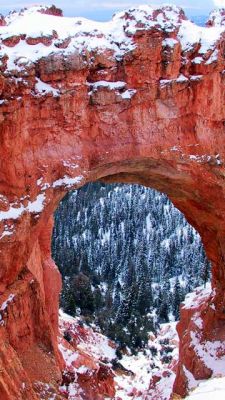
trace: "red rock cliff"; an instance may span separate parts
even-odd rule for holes
[[[1,354],[0,399],[40,399],[40,382],[56,386],[60,380],[63,363],[57,347],[58,315],[58,297],[62,281],[50,253],[50,243],[53,211],[66,192],[94,180],[103,179],[108,182],[136,182],[165,192],[201,235],[207,254],[213,265],[212,279],[213,293],[201,305],[201,328],[198,333],[199,340],[215,341],[219,337],[222,342],[225,338],[225,222],[225,185],[225,129],[224,10],[212,14],[208,28],[200,28],[190,22],[179,8],[167,6],[161,9],[144,6],[115,15],[110,23],[88,22],[81,18],[62,18],[60,10],[37,7],[10,14],[0,25],[0,210],[0,250],[1,254],[0,285],[1,318],[0,327]],[[188,370],[197,379],[210,376],[211,372],[202,366],[199,374],[199,355],[194,346],[190,357],[186,351],[191,345],[191,331],[190,314],[183,312],[179,332],[181,341],[179,370],[174,388],[175,393],[184,395],[189,385],[184,371]],[[208,305],[213,299],[214,311],[208,313]]]

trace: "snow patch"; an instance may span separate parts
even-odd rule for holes
[[[182,74],[180,74],[177,78],[169,79],[162,79],[160,80],[160,84],[161,86],[165,86],[170,84],[174,82],[180,83],[184,83],[189,81],[189,79]]]
[[[178,37],[181,43],[182,49],[185,52],[192,50],[195,44],[200,44],[199,54],[204,54],[208,51],[214,49],[216,43],[219,39],[222,32],[223,32],[224,28],[220,27],[211,27],[213,28],[205,27],[201,27],[187,20],[183,20],[179,30]],[[203,61],[201,58],[201,62]]]
[[[0,311],[5,311],[8,306],[8,304],[10,304],[13,300],[15,296],[14,294],[10,294],[6,301],[3,302],[1,306]]]
[[[198,81],[202,79],[203,77],[203,75],[192,75],[191,77],[190,75],[190,80],[193,81]]]
[[[199,313],[197,313],[193,316],[193,320],[196,326],[200,329],[204,328],[203,327],[203,322],[201,318]]]
[[[124,89],[126,85],[126,82],[120,81],[113,82],[111,81],[107,81],[101,80],[103,81],[99,81],[92,83],[88,83],[89,86],[91,86],[93,92],[97,91],[100,88],[105,88],[111,90],[117,90]]]
[[[14,224],[5,224],[4,227],[4,229],[0,236],[0,239],[4,238],[5,236],[9,236],[13,235],[14,231]]]
[[[54,188],[62,186],[70,187],[76,184],[79,184],[85,178],[81,175],[74,178],[68,177],[70,176],[65,175],[64,177],[57,180],[53,183],[52,187]]]
[[[124,90],[127,84],[125,83],[127,82],[119,81],[114,82],[110,81],[105,81],[101,80],[103,81],[92,82],[94,83],[88,83],[88,87],[89,85],[91,88],[91,92],[90,90],[88,94],[91,95],[96,92],[101,88],[104,88],[111,91],[113,90],[118,91]],[[130,100],[134,95],[137,91],[134,89],[128,89],[122,93],[118,93],[122,98],[126,100]]]
[[[69,161],[65,161],[64,159],[63,164],[65,167],[68,167],[72,169],[76,169],[79,168],[79,165]]]
[[[58,347],[62,355],[64,360],[65,360],[66,364],[68,367],[72,365],[73,362],[77,360],[78,356],[75,352],[67,348],[61,343],[60,343]]]
[[[225,346],[224,342],[219,341],[209,342],[206,341],[201,343],[196,332],[191,332],[191,336],[192,344],[194,347],[196,352],[206,366],[208,368],[212,370],[212,375],[213,377],[218,376],[225,375],[225,355],[220,357],[220,354],[224,354],[225,352]]]
[[[39,213],[44,209],[44,205],[45,197],[46,197],[44,193],[38,195],[35,201],[31,202],[29,200],[28,205],[25,209],[31,213]]]
[[[55,97],[58,97],[60,94],[59,90],[58,90],[54,88],[49,84],[46,83],[42,81],[38,78],[36,78],[37,83],[36,81],[35,88],[36,92],[38,92],[38,94],[42,96],[46,94],[51,94]]]
[[[218,57],[219,54],[218,49],[215,49],[214,51],[206,62],[206,65],[212,64],[212,63],[217,61]]]
[[[187,294],[183,303],[182,304],[182,308],[186,309],[190,309],[198,307],[205,299],[205,298],[209,297],[212,292],[211,284],[209,281],[206,285],[206,287],[201,286],[197,288],[192,292]]]
[[[121,94],[119,95],[124,99],[130,100],[134,95],[137,91],[134,89],[129,89],[127,90]]]
[[[198,383],[195,379],[192,373],[183,365],[183,370],[187,379],[188,383],[188,389],[191,390],[197,386],[198,384]]]
[[[17,207],[14,206],[17,204],[13,203],[10,207],[9,210],[0,212],[0,221],[10,219],[16,219],[20,217],[24,212],[36,213],[40,213],[44,208],[45,196],[44,192],[43,194],[39,194],[36,199],[33,202],[29,201],[27,206],[26,207],[22,204],[21,204]]]
[[[178,41],[172,38],[167,38],[163,40],[162,44],[164,47],[168,47],[167,46],[172,48],[176,47],[174,46],[179,43]]]

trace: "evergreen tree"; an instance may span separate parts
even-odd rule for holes
[[[53,233],[52,250],[53,256],[62,274],[64,282],[61,299],[61,304],[64,310],[72,315],[76,315],[78,308],[88,318],[99,324],[105,333],[109,333],[112,338],[117,338],[121,345],[134,346],[135,340],[137,346],[141,346],[147,336],[143,332],[147,332],[148,318],[152,311],[158,313],[158,321],[166,322],[172,312],[179,319],[179,305],[185,294],[208,280],[210,273],[210,266],[206,258],[199,235],[187,223],[180,212],[175,209],[166,196],[150,189],[134,185],[105,185],[101,183],[89,184],[78,190],[68,194],[61,203],[55,215],[55,224]],[[182,288],[175,277],[182,276]],[[175,279],[174,289],[170,287],[171,278]],[[200,270],[199,265],[203,266]]]
[[[205,261],[202,266],[201,271],[201,278],[203,282],[204,286],[205,287],[208,280],[209,280],[210,276],[210,265],[208,261],[209,260],[205,260]]]
[[[176,277],[176,279],[173,292],[173,312],[175,319],[175,320],[179,320],[180,312],[180,304],[182,300],[181,290],[180,283],[178,277]]]

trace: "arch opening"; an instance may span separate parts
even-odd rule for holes
[[[187,222],[180,212],[176,209],[165,195],[140,185],[91,183],[74,192],[70,192],[59,205],[55,215],[55,225],[53,233],[52,251],[53,257],[61,272],[64,280],[61,304],[65,312],[79,319],[98,326],[105,335],[117,342],[120,357],[127,345],[133,352],[146,351],[150,331],[157,332],[160,323],[171,322],[179,319],[179,306],[185,295],[198,286],[205,284],[209,277],[209,264],[206,259],[199,235]],[[165,353],[161,350],[165,363],[170,364],[172,357],[168,352],[174,349],[167,344]],[[152,341],[152,353],[156,349]],[[67,331],[67,338],[71,339]]]

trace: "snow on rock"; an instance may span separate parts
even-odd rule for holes
[[[122,98],[128,100],[130,99],[135,95],[136,91],[135,89],[129,89],[124,92],[120,94]]]
[[[218,9],[211,12],[209,18],[207,22],[207,25],[210,26],[220,27],[225,25],[225,9],[223,8],[219,9]]]
[[[8,304],[12,302],[15,296],[14,294],[10,294],[8,298],[3,302],[0,308],[0,311],[5,311],[8,305]]]
[[[178,338],[176,330],[176,323],[162,324],[160,331],[156,338],[153,333],[149,333],[149,337],[148,348],[143,352],[139,351],[137,355],[123,355],[118,365],[114,365],[114,373],[112,374],[110,383],[112,388],[116,387],[116,392],[112,396],[109,392],[105,397],[125,400],[132,398],[139,400],[146,399],[169,400],[172,392],[173,383],[175,378],[175,368],[178,357]],[[116,359],[115,346],[108,338],[89,327],[84,324],[81,319],[71,317],[60,311],[60,326],[59,349],[66,363],[65,376],[61,391],[66,394],[70,400],[87,398],[87,389],[83,383],[87,378],[90,387],[96,384],[96,378],[101,376],[100,372],[102,367],[107,369],[103,372],[109,371],[112,362]],[[101,381],[97,381],[96,397],[91,397],[89,392],[89,398],[98,398]]]
[[[212,63],[217,61],[219,52],[218,53],[218,49],[215,49],[209,58],[206,62],[206,65],[208,65]]]
[[[151,400],[155,399],[160,400],[169,400],[172,392],[173,385],[175,378],[175,374],[174,370],[178,357],[178,338],[176,330],[176,323],[170,323],[166,324],[162,324],[159,332],[156,337],[152,334],[149,335],[148,347],[144,352],[140,352],[136,355],[124,355],[120,362],[126,369],[127,373],[120,372],[115,378],[117,384],[116,397],[115,399],[129,400],[130,398],[134,398],[138,400]],[[167,360],[166,355],[169,356]]]
[[[68,161],[64,160],[63,163],[64,166],[72,169],[76,169],[79,168],[79,165],[76,163],[71,162],[73,161]]]
[[[15,298],[15,294],[10,294],[7,299],[3,302],[0,308],[0,326],[3,326],[4,324],[3,316],[5,311],[6,311],[9,304],[12,303],[14,298]]]
[[[74,178],[68,177],[70,176],[65,175],[64,177],[57,180],[53,183],[52,187],[54,188],[62,186],[68,187],[67,188],[72,186],[76,184],[79,184],[85,178],[82,176],[78,176]]]
[[[186,309],[193,308],[198,308],[201,303],[205,301],[206,298],[210,295],[212,290],[211,288],[211,284],[209,281],[206,285],[206,287],[201,286],[197,288],[192,292],[186,295],[185,300],[182,304],[182,308]]]
[[[121,18],[127,18],[129,21],[125,27],[125,31],[127,34],[134,35],[138,31],[146,29],[157,28],[161,30],[169,32],[173,31],[176,27],[180,25],[185,16],[182,10],[178,7],[174,5],[165,5],[160,8],[157,6],[151,6],[143,5],[136,8],[132,8],[123,12],[119,14]]]
[[[4,224],[3,230],[1,234],[0,235],[0,239],[4,238],[4,237],[13,235],[14,231],[14,224],[6,223],[8,224]]]
[[[172,38],[167,38],[163,40],[162,45],[166,47],[167,46],[172,48],[177,44],[179,43],[178,40],[176,40]]]
[[[59,349],[62,355],[67,367],[71,367],[74,361],[76,361],[78,357],[78,354],[77,354],[72,350],[71,349],[66,347],[63,343],[59,343]]]
[[[83,323],[81,319],[71,317],[64,313],[60,309],[59,327],[60,325],[59,349],[62,355],[66,365],[64,373],[63,383],[60,389],[62,393],[66,394],[69,400],[80,399],[95,398],[100,400],[106,397],[114,398],[114,375],[112,371],[110,362],[116,357],[115,351],[116,347],[108,338],[95,331],[90,327]]]
[[[26,209],[28,211],[31,213],[39,213],[43,210],[44,206],[45,198],[45,194],[43,193],[37,196],[36,200],[32,202],[30,201],[29,201],[27,206]]]
[[[36,78],[37,82],[35,85],[35,91],[41,96],[42,96],[49,93],[54,95],[52,96],[56,97],[59,96],[60,93],[59,90],[58,90],[54,88],[50,85],[41,81],[39,78]]]
[[[225,376],[225,348],[223,327],[221,331],[218,327],[218,322],[214,322],[218,311],[217,294],[216,289],[212,290],[211,286],[208,282],[205,287],[201,286],[195,289],[193,293],[188,294],[181,306],[180,314],[181,318],[177,328],[180,336],[181,341],[179,357],[182,364],[181,380],[176,379],[174,387],[175,392],[183,396],[189,391],[198,386],[201,381],[210,377],[218,377]],[[184,386],[187,389],[183,390]]]
[[[204,365],[212,371],[212,376],[218,376],[225,375],[225,343],[221,341],[216,341],[212,342],[199,340],[198,333],[194,332],[191,332],[191,341],[192,339],[191,345],[193,345],[200,359],[203,361]]]
[[[84,176],[82,175],[74,177],[71,177],[67,175],[62,176],[64,177],[58,179],[52,183],[53,184],[47,182],[43,182],[43,177],[39,178],[36,183],[40,187],[42,192],[50,188],[57,188],[63,186],[67,188],[69,188],[82,182],[84,178]],[[74,164],[64,161],[63,162],[63,166],[72,169],[76,169],[80,167],[76,164]],[[43,193],[38,197],[42,196],[42,197],[46,195]],[[32,206],[28,206],[29,212]]]
[[[202,79],[203,77],[203,75],[192,75],[194,76],[190,76],[190,80],[193,81],[198,81]]]
[[[177,78],[173,79],[161,79],[160,81],[160,85],[163,86],[170,84],[174,82],[181,83],[186,83],[190,80],[182,74],[180,74]]]
[[[9,219],[16,219],[20,217],[24,212],[36,213],[40,213],[44,208],[45,198],[46,197],[44,193],[42,193],[37,196],[36,200],[32,201],[28,201],[28,203],[25,207],[22,203],[18,204],[15,203],[11,204],[11,205],[7,211],[0,211],[0,221],[1,221]]]
[[[170,150],[170,151],[177,152],[182,159],[188,159],[196,163],[201,164],[222,165],[224,162],[223,158],[222,160],[220,154],[188,154],[179,146],[173,146]],[[162,87],[176,81],[177,83],[179,79],[174,79],[172,80],[161,80],[160,83]],[[195,76],[191,76],[188,78],[192,81],[198,81],[202,79],[202,75],[197,75]],[[199,145],[197,144],[194,144],[190,146],[196,147]],[[183,81],[181,79],[180,82],[182,82]],[[184,83],[186,81],[184,80],[183,80]]]
[[[188,389],[191,390],[197,387],[198,383],[198,382],[194,377],[192,373],[184,366],[183,365],[183,370],[185,375],[187,379],[188,385]]]
[[[143,5],[115,14],[110,22],[101,22],[91,21],[84,18],[73,18],[44,14],[42,6],[34,6],[8,15],[5,19],[6,25],[1,26],[0,39],[1,46],[0,57],[8,56],[7,66],[8,70],[20,70],[44,57],[55,54],[67,56],[76,52],[81,54],[85,50],[90,52],[97,49],[100,53],[106,49],[111,50],[116,58],[121,58],[126,53],[135,49],[135,41],[133,37],[136,33],[145,30],[157,29],[164,32],[169,36],[171,32],[179,30],[178,35],[183,51],[189,51],[196,43],[200,44],[199,54],[203,54],[214,47],[224,29],[223,21],[219,13],[211,16],[215,26],[208,28],[202,28],[187,20],[182,10],[174,5],[165,5],[161,7]],[[173,48],[178,41],[169,37],[163,41],[163,45]],[[47,93],[49,89],[39,82],[36,86],[41,93],[44,89]]]
[[[90,328],[89,328],[78,319],[80,318],[75,318],[71,317],[64,313],[60,309],[60,326],[62,330],[68,329],[71,333],[76,335],[76,344],[79,348],[79,349],[83,351],[88,352],[92,355],[97,359],[106,360],[110,361],[116,357],[115,352],[115,344],[112,348],[112,344],[107,337],[97,332],[95,332]]]
[[[41,7],[35,6],[17,13],[10,14],[6,19],[7,26],[1,27],[1,32],[0,37],[3,41],[7,38],[15,36],[20,37],[24,34],[26,38],[39,38],[48,37],[53,40],[47,45],[40,43],[29,45],[25,39],[20,40],[18,44],[12,47],[8,47],[3,44],[0,55],[5,53],[9,56],[8,69],[12,69],[17,68],[17,60],[23,57],[29,62],[35,62],[42,57],[46,57],[51,54],[55,53],[68,55],[76,51],[80,52],[85,48],[90,51],[97,49],[110,49],[114,51],[116,55],[122,55],[124,52],[132,50],[134,46],[131,39],[126,36],[124,32],[124,25],[122,20],[116,16],[109,22],[97,22],[88,20],[84,18],[70,18],[47,15],[40,13]],[[57,46],[57,41],[59,37],[61,41],[70,38],[70,42],[67,48],[63,49]]]
[[[209,50],[214,48],[220,36],[224,30],[224,27],[219,26],[210,28],[206,27],[201,27],[196,25],[190,21],[182,21],[178,35],[183,51],[186,52],[191,50],[195,44],[200,44],[199,54],[205,54]]]
[[[99,89],[103,88],[111,91],[115,90],[117,94],[125,100],[130,100],[134,95],[137,92],[136,89],[130,89],[123,91],[127,85],[126,82],[120,81],[113,82],[109,81],[99,81],[92,83],[88,83],[88,84],[91,88],[91,89],[88,94],[91,96],[92,95],[98,91],[98,89]]]
[[[110,90],[117,90],[124,89],[126,85],[126,82],[120,81],[115,82],[105,81],[98,81],[96,82],[88,84],[92,87],[92,91],[94,92],[98,90],[100,88],[106,88]]]

